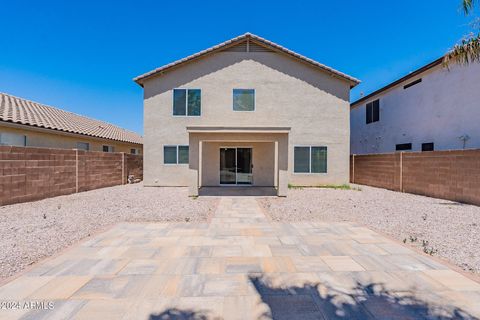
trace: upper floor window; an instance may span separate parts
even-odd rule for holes
[[[131,148],[130,151],[130,153],[135,155],[139,154],[139,152],[137,148]]]
[[[81,142],[77,142],[77,149],[82,150],[88,151],[89,149],[89,143]]]
[[[404,87],[402,88],[406,89],[415,85],[422,82],[422,78],[421,78],[404,85]]]
[[[366,124],[379,121],[379,99],[376,100],[366,104]]]
[[[233,110],[236,111],[254,111],[255,109],[255,90],[253,89],[233,89]]]
[[[327,173],[327,147],[321,146],[294,146],[294,173]]]
[[[201,89],[173,89],[173,116],[201,116]]]
[[[434,151],[434,143],[432,142],[430,143],[422,143],[422,147],[421,145],[422,151]]]
[[[104,153],[105,152],[114,152],[114,147],[109,145],[103,145],[102,149]]]
[[[1,133],[0,134],[0,145],[21,146],[26,146],[26,136],[24,135],[13,133],[9,133],[3,132]]]

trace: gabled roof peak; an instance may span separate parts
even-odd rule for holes
[[[349,82],[352,88],[361,82],[357,79],[304,56],[254,34],[249,32],[243,34],[199,52],[163,66],[141,75],[133,79],[138,84],[142,87],[144,81],[163,72],[186,63],[194,61],[208,55],[236,45],[247,39],[251,39],[258,45],[271,49],[271,51],[279,52],[324,71]]]

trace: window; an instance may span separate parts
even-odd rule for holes
[[[253,89],[233,89],[233,110],[236,111],[254,111],[255,109],[255,90]]]
[[[1,134],[0,132],[0,145],[19,146],[26,146],[26,137],[27,136],[13,133],[6,133],[2,132]]]
[[[396,151],[402,151],[411,150],[412,148],[412,144],[410,143],[405,143],[403,144],[397,144],[396,147]]]
[[[327,173],[327,147],[313,146],[299,146],[294,148],[294,173]]]
[[[366,124],[379,121],[379,101],[378,99],[376,100],[366,104]]]
[[[419,79],[418,79],[410,83],[407,84],[402,88],[406,89],[419,83],[423,81],[422,80],[421,78]]]
[[[422,151],[434,151],[434,143],[432,142],[430,143],[422,143]]]
[[[130,151],[130,153],[135,155],[139,154],[138,149],[134,148],[133,147]]]
[[[103,149],[102,147],[103,152],[114,152],[114,147],[112,146],[107,145],[103,145]]]
[[[89,143],[81,142],[77,142],[77,147],[75,147],[79,150],[83,150],[88,151],[89,149]]]
[[[188,164],[189,162],[189,146],[178,146],[178,163],[181,164]]]
[[[173,89],[173,116],[201,116],[201,89]]]
[[[189,162],[189,146],[181,145],[177,146],[164,146],[164,164],[188,164]]]

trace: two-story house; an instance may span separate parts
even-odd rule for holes
[[[382,153],[400,151],[417,151],[450,150],[473,148],[480,148],[480,127],[478,123],[480,116],[480,63],[473,63],[467,66],[452,63],[447,69],[443,64],[442,57],[375,91],[356,101],[351,104],[351,153],[359,154]]]
[[[360,82],[356,79],[255,35],[248,33],[225,42],[137,77],[133,80],[144,88],[144,185],[149,186],[190,186],[190,195],[197,195],[200,188],[226,186],[252,186],[275,187],[279,196],[286,196],[288,184],[307,186],[349,183],[349,90]]]

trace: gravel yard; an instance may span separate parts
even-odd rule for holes
[[[122,221],[143,222],[157,222],[188,221],[193,222],[206,221],[214,212],[218,200],[211,198],[188,198],[187,193],[187,188],[145,188],[141,184],[118,186],[52,198],[34,202],[11,205],[0,207],[0,279],[13,275],[27,266],[64,248],[106,227]]]
[[[476,273],[480,273],[480,207],[448,201],[364,186],[358,186],[359,190],[340,190],[320,188],[290,189],[287,198],[267,198],[259,199],[260,204],[274,221],[354,221],[385,233],[400,241],[404,241],[408,244],[424,249],[429,253],[444,258],[466,270]]]

